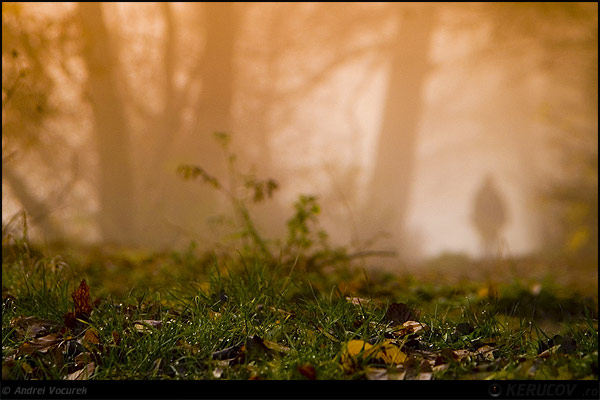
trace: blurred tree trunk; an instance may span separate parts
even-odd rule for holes
[[[238,16],[235,4],[228,2],[220,3],[212,2],[198,4],[203,8],[204,22],[205,47],[202,62],[201,74],[202,80],[202,89],[197,109],[196,134],[199,135],[200,153],[198,164],[221,179],[224,177],[225,163],[220,149],[214,139],[214,131],[231,133],[232,125],[232,111],[234,84],[234,60],[236,35],[238,26]]]
[[[403,240],[404,226],[412,183],[418,129],[423,106],[423,91],[428,72],[428,59],[433,28],[435,20],[435,7],[423,6],[407,8],[402,4],[393,4],[398,26],[392,50],[392,58],[381,127],[375,155],[375,166],[369,188],[369,198],[365,212],[369,222],[366,229],[371,235],[380,232],[389,232],[395,236],[395,243]]]
[[[51,210],[45,202],[37,198],[25,181],[15,170],[5,163],[2,164],[2,177],[9,185],[13,193],[30,216],[33,222],[40,227],[47,242],[51,243],[55,243],[61,240],[65,239],[65,235],[61,228],[50,219]]]
[[[145,244],[151,246],[156,245],[161,246],[170,245],[174,234],[165,230],[163,218],[167,212],[168,204],[180,199],[181,195],[173,196],[177,191],[177,184],[182,184],[176,179],[174,167],[169,162],[174,144],[181,129],[183,114],[182,110],[185,106],[186,90],[178,90],[174,85],[176,65],[176,26],[171,3],[160,3],[159,7],[165,24],[164,40],[162,44],[162,70],[159,76],[163,106],[161,112],[148,121],[146,127],[150,147],[147,155],[141,162],[141,171],[142,179],[140,191],[144,197],[144,201],[139,204],[139,236]],[[162,218],[155,218],[158,214]]]
[[[214,132],[223,132],[232,133],[232,109],[234,85],[234,61],[236,36],[238,23],[238,11],[234,3],[194,3],[193,6],[200,20],[198,36],[204,43],[200,63],[196,72],[201,91],[191,106],[195,112],[192,123],[191,135],[182,139],[182,153],[188,161],[203,168],[211,175],[216,177],[226,188],[229,184],[225,159],[223,150],[215,140]],[[177,201],[179,207],[171,213],[179,226],[190,232],[203,231],[208,218],[221,212],[229,206],[211,186],[198,182],[195,188],[188,183],[182,182],[186,187]]]
[[[151,217],[142,219],[148,240],[162,246],[172,246],[180,239],[187,240],[205,232],[207,218],[223,210],[223,203],[215,189],[200,182],[193,184],[182,180],[176,176],[174,162],[179,165],[190,163],[200,166],[227,186],[226,167],[223,152],[215,140],[214,132],[232,132],[232,109],[234,85],[234,61],[236,36],[240,12],[233,3],[191,3],[188,9],[199,21],[196,40],[203,44],[198,63],[191,71],[186,83],[182,88],[175,85],[176,59],[176,26],[171,6],[163,4],[161,9],[165,23],[165,36],[162,48],[162,80],[163,111],[157,118],[157,123],[149,127],[155,142],[147,166],[142,173],[148,177],[144,190],[153,194],[145,201],[143,214]],[[191,107],[193,115],[189,126],[184,122],[185,114]],[[159,229],[162,233],[157,237],[155,233]]]
[[[132,168],[130,138],[122,98],[119,92],[121,79],[118,68],[119,63],[116,48],[110,37],[103,19],[102,7],[100,3],[79,3],[79,9],[85,46],[83,54],[88,72],[88,92],[94,117],[99,166],[99,183],[98,187],[100,204],[99,223],[103,241],[122,244],[135,243],[135,228]]]

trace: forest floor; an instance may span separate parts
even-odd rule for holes
[[[37,251],[24,239],[3,243],[2,288],[2,379],[48,379],[67,380],[90,379],[215,379],[219,380],[288,379],[380,380],[533,379],[598,379],[598,308],[597,267],[578,270],[571,268],[557,274],[544,259],[514,259],[485,265],[464,257],[444,256],[430,262],[423,274],[370,271],[349,259],[316,268],[298,258],[292,262],[267,262],[249,252],[232,255],[199,254],[192,245],[187,251],[150,254],[128,250],[72,252],[49,256]],[[488,271],[475,278],[467,271]],[[538,271],[523,277],[525,270]]]

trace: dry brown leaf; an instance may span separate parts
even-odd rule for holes
[[[371,302],[371,300],[363,298],[357,297],[346,297],[345,299],[349,302],[353,304],[353,305],[360,306],[363,304],[367,304]]]
[[[480,347],[476,350],[476,353],[482,355],[484,359],[488,360],[489,361],[493,361],[494,359],[493,351],[496,349],[488,345],[485,345]]]
[[[49,350],[53,349],[59,345],[63,340],[62,335],[55,333],[41,337],[37,338],[31,341],[23,343],[19,348],[19,353],[27,355],[30,355],[36,352],[45,353]]]
[[[465,349],[461,349],[459,350],[455,350],[453,351],[458,361],[461,361],[472,355],[471,351]]]
[[[272,353],[271,349],[265,345],[264,341],[258,335],[253,335],[247,339],[245,347],[246,352],[252,357],[261,357],[267,355],[271,355]]]
[[[67,312],[63,317],[64,321],[64,325],[68,328],[73,330],[80,324],[77,320],[77,318],[75,312]]]
[[[559,344],[560,345],[556,345],[548,349],[537,355],[537,357],[542,358],[548,358],[553,354],[557,353],[561,345]]]
[[[213,377],[217,378],[218,380],[221,377],[224,371],[222,368],[218,367],[213,370]]]
[[[401,325],[407,321],[416,321],[418,313],[406,304],[402,303],[391,303],[388,308],[384,317],[384,322],[388,323],[392,323],[392,325]]]
[[[452,349],[448,348],[445,348],[440,351],[440,357],[445,361],[454,361],[458,360],[458,356],[456,354]]]
[[[417,374],[416,380],[432,380],[433,378],[433,373],[431,372],[421,372]]]
[[[366,367],[366,378],[369,380],[404,380],[407,372],[402,369],[391,370],[383,368],[378,368]]]
[[[92,358],[91,353],[87,352],[82,352],[76,356],[74,360],[75,364],[75,366],[80,367],[88,364],[92,362]]]
[[[212,353],[212,357],[213,359],[230,361],[231,360],[237,358],[243,350],[242,351],[242,347],[244,346],[236,345]]]
[[[366,376],[368,380],[388,380],[388,373],[387,369],[383,368],[367,368],[366,371]]]
[[[134,321],[134,328],[137,332],[144,333],[151,333],[153,329],[157,329],[161,328],[162,324],[162,321],[158,320],[138,320]]]
[[[449,364],[445,363],[447,364],[442,364],[433,366],[432,369],[435,372],[439,372],[447,370],[449,368]]]
[[[303,363],[305,364],[298,365],[297,368],[300,374],[301,374],[310,380],[315,380],[316,378],[316,371],[314,367],[309,363]]]
[[[86,342],[90,344],[97,345],[100,343],[99,337],[97,332],[94,328],[90,328],[86,330],[86,331],[83,338],[84,343]]]
[[[22,317],[11,318],[10,324],[15,330],[18,337],[37,337],[45,335],[52,329],[56,327],[56,325],[53,321],[41,319],[33,316],[27,317]]]
[[[417,321],[407,321],[400,325],[394,326],[389,329],[389,333],[398,338],[404,337],[410,334],[415,334],[427,328],[427,325]]]
[[[95,369],[95,364],[96,363],[92,362],[88,363],[85,367],[70,374],[64,379],[68,380],[86,380],[90,378],[93,373]]]
[[[433,371],[432,367],[433,367],[434,362],[427,360],[422,360],[419,366],[419,371],[424,372],[431,372]]]
[[[86,283],[85,279],[83,279],[80,284],[78,288],[73,292],[72,297],[74,301],[75,311],[76,317],[85,320],[87,320],[94,306],[91,304],[89,287]]]
[[[116,331],[112,331],[112,335],[114,344],[118,346],[120,344],[121,338],[118,332]]]

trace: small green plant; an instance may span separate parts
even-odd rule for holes
[[[252,175],[240,173],[236,165],[236,156],[230,151],[231,135],[223,132],[214,132],[215,139],[221,146],[228,163],[230,182],[226,185],[210,173],[200,166],[187,164],[178,166],[177,173],[187,180],[199,178],[204,182],[223,194],[229,199],[241,228],[240,237],[250,239],[250,250],[256,249],[263,261],[274,263],[275,259],[270,245],[278,245],[279,241],[266,239],[258,230],[249,210],[248,202],[258,203],[271,198],[273,194],[279,187],[278,183],[272,179],[260,179]],[[287,235],[280,253],[284,259],[278,260],[288,264],[300,264],[304,270],[318,267],[327,262],[332,262],[346,258],[346,250],[342,248],[332,249],[328,242],[328,234],[318,227],[318,217],[321,210],[316,197],[311,195],[300,195],[294,204],[295,213],[287,222]],[[241,181],[242,185],[235,185]]]
[[[272,196],[279,186],[274,179],[257,179],[254,175],[242,174],[236,167],[236,156],[230,150],[231,135],[224,132],[215,132],[215,138],[222,148],[227,159],[230,179],[229,185],[225,185],[200,166],[187,164],[181,165],[177,168],[177,172],[186,180],[200,178],[216,190],[225,195],[232,205],[235,215],[241,226],[241,238],[248,238],[263,258],[269,261],[273,261],[273,256],[269,250],[267,240],[259,233],[253,220],[250,215],[247,204],[248,200],[258,203]],[[244,184],[240,187],[235,184],[240,180]]]
[[[304,195],[300,195],[294,204],[295,212],[293,216],[287,221],[287,239],[283,251],[287,255],[291,257],[297,262],[299,262],[304,270],[318,270],[325,264],[334,264],[339,261],[346,261],[349,259],[345,247],[332,248],[329,243],[327,231],[319,228],[318,217],[321,211],[320,207],[315,196]]]

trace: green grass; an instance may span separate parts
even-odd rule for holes
[[[487,281],[466,281],[446,284],[382,272],[368,273],[345,262],[329,266],[329,272],[307,271],[294,263],[268,262],[248,251],[225,257],[198,253],[193,246],[183,253],[146,254],[129,251],[104,252],[95,250],[49,257],[30,249],[26,240],[15,240],[3,247],[2,281],[3,285],[2,331],[3,379],[63,379],[93,362],[93,379],[307,379],[306,366],[315,370],[317,379],[365,379],[373,371],[405,372],[405,380],[431,370],[433,379],[597,379],[598,351],[597,292],[583,296],[546,278],[536,290],[522,280],[514,280],[489,286]],[[375,357],[357,358],[350,368],[341,361],[345,346],[352,339],[377,344],[392,339],[408,357],[402,364],[386,364]],[[420,313],[417,319],[427,327],[412,336],[393,337],[384,317],[390,303],[405,303]],[[83,278],[89,283],[92,301],[99,298],[87,320],[69,330],[62,317],[73,310],[72,294]],[[17,322],[20,317],[34,317],[53,322],[43,333],[24,332]],[[31,352],[24,343],[39,343],[39,337],[55,333],[61,339],[54,345]],[[562,345],[544,353],[555,334],[574,341],[575,346]],[[138,320],[162,321],[159,327],[135,325]],[[229,349],[231,354],[224,361],[214,354]],[[366,300],[355,306],[346,297],[360,297]],[[476,353],[484,346],[490,346],[488,355]],[[89,332],[95,332],[97,340],[90,342]]]

